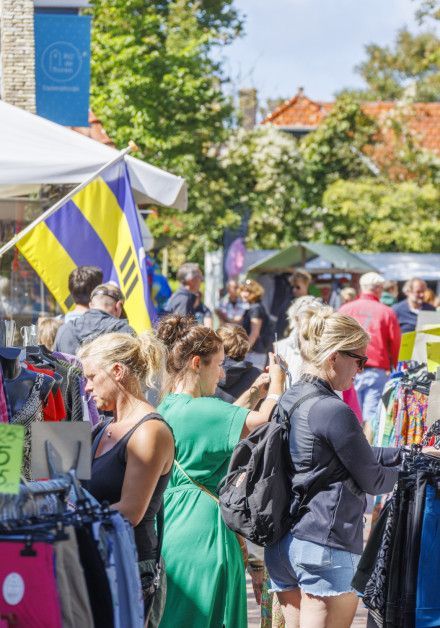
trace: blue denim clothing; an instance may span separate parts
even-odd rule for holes
[[[351,581],[355,573],[360,559],[360,555],[324,545],[298,539],[288,532],[281,540],[265,549],[265,560],[271,581],[272,591],[277,592],[292,590],[299,587],[306,593],[321,597],[340,595],[347,592],[352,592]]]
[[[111,533],[114,541],[114,556],[118,575],[119,607],[122,627],[129,626],[131,628],[143,628],[144,624],[144,605],[139,572],[137,561],[137,554],[133,530],[129,523],[118,513],[113,513],[111,517],[113,528]]]
[[[440,499],[434,486],[428,484],[426,488],[425,508],[423,520],[417,585],[416,608],[416,628],[434,628],[440,626],[440,600],[439,593],[440,571],[440,562],[438,558],[440,554]]]
[[[367,368],[357,375],[354,384],[356,390],[364,421],[367,422],[373,421],[377,413],[384,388],[388,378],[385,370],[377,368]]]
[[[115,563],[114,552],[114,543],[108,528],[100,521],[96,521],[92,523],[92,530],[93,536],[97,544],[102,559],[104,563],[112,598],[113,610],[114,628],[123,628],[120,619],[120,611],[117,568]]]

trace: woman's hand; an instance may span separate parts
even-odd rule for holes
[[[279,356],[275,356],[273,352],[269,352],[269,364],[266,368],[270,377],[270,387],[271,391],[275,392],[276,387],[279,394],[284,391],[284,385],[286,377],[286,373],[282,365],[283,359]]]
[[[252,385],[252,388],[257,388],[259,400],[264,399],[267,394],[270,382],[270,377],[269,373],[261,373],[256,379]]]

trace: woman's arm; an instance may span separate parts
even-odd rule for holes
[[[355,415],[349,407],[341,403],[336,403],[332,400],[324,399],[316,402],[309,414],[309,424],[313,432],[325,438],[332,447],[343,465],[361,490],[372,495],[384,493],[391,491],[397,479],[401,460],[401,453],[395,457],[395,466],[385,466],[378,461],[375,453],[369,444]],[[392,458],[395,454],[396,450],[390,450]]]
[[[279,397],[284,392],[285,373],[279,364],[275,363],[275,357],[273,353],[269,353],[269,362],[268,373],[270,377],[270,382],[266,398],[261,405],[258,411],[252,411],[247,415],[240,438],[245,438],[252,430],[269,421],[270,417]],[[275,398],[269,398],[273,394]]]
[[[174,457],[174,443],[171,431],[165,424],[159,421],[148,421],[138,427],[127,443],[127,462],[120,500],[112,506],[127,518],[133,526],[138,525],[147,509],[160,477],[170,470]]]
[[[261,373],[255,380],[251,387],[240,396],[233,404],[244,408],[248,408],[252,410],[258,403],[262,399],[267,395],[268,389],[270,382],[270,377],[269,373]]]
[[[249,337],[250,346],[250,350],[252,350],[253,345],[254,346],[260,335],[261,330],[263,321],[259,318],[251,318],[251,327]]]

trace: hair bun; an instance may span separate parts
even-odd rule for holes
[[[303,339],[307,341],[311,340],[317,342],[322,335],[323,334],[326,322],[333,313],[333,309],[328,306],[322,306],[318,308],[312,308],[305,310],[302,314],[302,318],[300,328],[300,334]]]
[[[157,328],[157,337],[169,348],[173,347],[177,342],[185,337],[190,329],[196,324],[194,317],[188,315],[170,314],[161,319]]]

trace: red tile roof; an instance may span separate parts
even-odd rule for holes
[[[331,102],[314,101],[305,96],[301,89],[291,100],[287,101],[278,107],[262,121],[262,124],[272,124],[287,129],[298,130],[315,129],[330,111],[335,104]],[[440,102],[430,102],[428,103],[413,103],[405,114],[409,122],[409,128],[422,147],[433,152],[440,154]],[[361,105],[364,113],[380,122],[384,117],[395,109],[397,102],[366,102]]]
[[[90,138],[112,147],[116,147],[114,143],[105,131],[100,121],[90,109],[89,112],[88,119],[89,123],[89,127],[70,127],[74,130]]]

